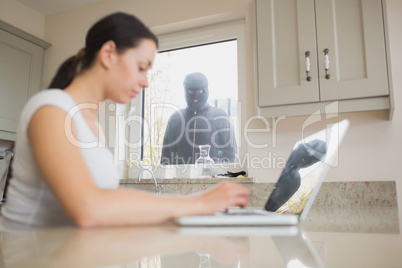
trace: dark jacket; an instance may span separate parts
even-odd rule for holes
[[[172,114],[168,122],[168,125],[165,133],[162,152],[161,164],[194,164],[195,160],[199,157],[199,145],[211,144],[210,155],[215,163],[220,162],[232,163],[236,161],[237,147],[234,133],[233,124],[230,118],[223,110],[208,105],[196,111],[187,108],[179,110]]]

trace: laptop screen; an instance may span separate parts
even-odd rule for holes
[[[337,164],[334,160],[341,142],[349,124],[346,119],[323,130],[304,138],[296,143],[278,180],[275,187],[268,200],[265,206],[265,210],[283,214],[290,214],[301,215],[303,211],[306,213],[312,205],[316,196],[329,168]]]

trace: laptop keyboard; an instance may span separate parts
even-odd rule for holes
[[[227,215],[234,216],[247,216],[266,215],[264,216],[273,214],[274,213],[262,210],[258,210],[242,209],[230,210],[229,208],[229,210],[224,212],[220,212],[216,213],[216,215],[225,216],[229,216]]]

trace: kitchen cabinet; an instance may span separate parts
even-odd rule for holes
[[[257,36],[257,69],[258,101],[260,114],[267,116],[294,115],[307,115],[335,101],[339,104],[337,111],[342,112],[384,109],[392,109],[392,95],[390,91],[387,56],[387,36],[383,11],[383,2],[378,0],[256,0]]]
[[[0,21],[0,139],[9,140],[15,140],[15,136],[20,115],[23,107],[29,98],[35,93],[42,89],[45,49],[49,47],[49,44]]]

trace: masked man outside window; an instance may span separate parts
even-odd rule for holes
[[[199,145],[211,145],[210,156],[216,164],[220,162],[228,163],[232,163],[236,162],[237,148],[232,121],[228,115],[223,110],[209,105],[208,100],[209,94],[208,81],[206,76],[201,73],[191,73],[186,76],[183,83],[187,107],[173,113],[169,119],[164,138],[161,160],[161,164],[194,164],[195,160],[199,157]]]

